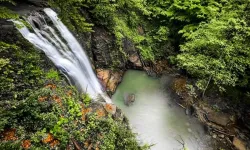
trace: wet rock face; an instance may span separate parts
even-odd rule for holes
[[[112,92],[113,94],[115,92],[117,85],[121,82],[122,76],[123,73],[121,72],[113,72],[112,71],[111,76],[108,83],[107,84],[108,91]]]
[[[242,113],[243,114],[242,121],[245,127],[250,131],[250,110],[247,111]]]
[[[121,60],[120,65],[118,65],[118,67],[122,67],[123,61],[122,55],[115,49],[115,44],[114,37],[108,33],[105,29],[96,27],[94,30],[95,32],[92,33],[91,42],[91,49],[93,56],[93,60],[95,64],[96,67],[101,67],[103,68],[111,66],[114,62],[112,61]]]
[[[0,40],[7,43],[16,43],[14,42],[18,41],[18,32],[15,28],[14,24],[12,22],[5,20],[0,20]]]
[[[137,69],[142,69],[142,64],[140,58],[134,45],[130,40],[124,39],[122,45],[122,49],[118,49],[120,48],[116,45],[116,40],[114,36],[104,28],[95,26],[93,29],[95,31],[89,35],[81,35],[80,39],[83,46],[87,51],[89,56],[92,57],[92,60],[96,68],[106,68],[125,69],[127,68],[132,69],[130,68]]]
[[[130,40],[126,39],[124,39],[123,42],[123,51],[128,55],[128,59],[126,63],[126,68],[132,69],[130,68],[137,69],[142,69],[143,67],[140,57],[137,50],[136,49],[134,45]]]
[[[121,82],[123,73],[122,71],[112,71],[108,69],[96,69],[98,79],[99,79],[103,87],[107,92],[110,95],[114,93],[119,83]]]
[[[139,57],[137,53],[135,53],[129,56],[129,60],[135,67],[142,68],[142,64]]]

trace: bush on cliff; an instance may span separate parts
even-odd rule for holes
[[[90,149],[88,148],[104,150],[121,149],[127,150],[146,149],[146,146],[143,147],[138,144],[135,134],[131,132],[127,123],[125,123],[120,119],[113,116],[106,111],[108,109],[113,109],[107,104],[103,104],[96,102],[91,102],[88,108],[83,102],[82,98],[87,96],[81,96],[74,88],[65,86],[63,87],[59,84],[56,85],[52,84],[48,84],[43,88],[36,90],[23,100],[19,101],[1,101],[0,126],[1,138],[0,149],[11,149],[15,148],[20,149],[20,148],[29,149],[57,149],[55,148],[65,149],[69,147],[79,149]]]

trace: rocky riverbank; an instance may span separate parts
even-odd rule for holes
[[[208,134],[214,139],[216,147],[220,147],[224,149],[229,149],[248,150],[250,147],[250,136],[249,138],[250,133],[249,122],[250,114],[248,111],[247,107],[235,106],[230,103],[230,100],[226,99],[221,96],[215,91],[208,92],[206,96],[202,98],[202,97],[193,91],[193,93],[190,92],[190,89],[188,89],[188,83],[189,85],[193,82],[185,76],[175,76],[171,84],[172,89],[178,97],[177,103],[186,110],[186,114],[188,115],[197,117],[204,125],[205,129],[206,129]]]

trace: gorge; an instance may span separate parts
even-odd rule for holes
[[[250,146],[249,75],[250,62],[249,43],[249,6],[247,0],[237,1],[199,1],[179,0],[171,1],[165,0],[159,1],[141,0],[96,1],[62,0],[0,0],[0,134],[0,149],[40,149],[133,150],[159,150],[163,149],[194,150],[248,150]]]
[[[144,122],[136,127],[139,129],[145,128],[145,130],[135,130],[138,134],[142,134],[143,138],[139,136],[143,143],[147,142],[147,143],[155,145],[151,148],[156,150],[165,149],[173,149],[185,147],[187,149],[205,149],[203,138],[205,136],[203,132],[202,126],[199,126],[199,123],[194,123],[194,118],[192,122],[185,118],[184,111],[178,110],[177,106],[170,100],[168,105],[164,104],[166,100],[160,91],[158,92],[160,84],[156,81],[146,81],[150,79],[141,79],[139,77],[145,78],[146,74],[141,74],[130,71],[125,74],[130,74],[131,81],[126,81],[129,75],[125,75],[124,79],[122,84],[127,84],[129,91],[134,93],[136,90],[136,102],[134,107],[133,105],[134,110],[138,110],[138,112],[130,111],[131,115],[127,113],[126,108],[117,102],[117,100],[122,99],[123,96],[118,94],[121,90],[119,87],[112,99],[118,107],[122,108],[122,110],[131,122],[133,124],[137,122]],[[75,38],[60,20],[55,12],[48,8],[44,9],[45,14],[51,19],[47,22],[45,21],[45,17],[37,12],[27,17],[28,22],[34,32],[30,31],[22,22],[13,20],[21,34],[38,49],[43,51],[46,55],[65,76],[72,85],[76,86],[79,91],[89,94],[93,99],[97,99],[98,94],[104,98],[107,103],[112,103],[110,99],[105,94],[97,78],[93,71],[90,63],[88,57]],[[144,83],[146,89],[145,93],[151,92],[150,95],[156,95],[152,97],[143,95],[140,87],[144,87]],[[166,128],[171,131],[163,132],[165,131],[160,131],[159,133],[146,128],[148,125],[150,128],[160,130]],[[160,118],[154,121],[154,124],[149,123],[153,121],[150,121],[142,120],[142,118]],[[149,104],[147,109],[144,101],[147,99],[154,103]],[[170,121],[166,124],[161,124],[165,119]],[[53,28],[47,24],[53,22]],[[168,126],[173,123],[170,122],[175,122],[170,129]],[[141,113],[147,111],[152,115]],[[170,105],[174,109],[168,111]],[[144,114],[145,116],[141,118],[136,118]],[[178,118],[178,121],[173,121],[174,118]],[[166,108],[159,108],[165,105],[166,105]],[[177,143],[181,139],[183,143]],[[180,126],[180,128],[176,128],[173,126]],[[139,102],[140,106],[135,105]],[[148,108],[153,107],[152,111]],[[180,131],[185,128],[187,130]],[[158,106],[153,104],[160,104]],[[141,82],[140,80],[146,80]],[[159,115],[163,113],[163,116]],[[190,136],[188,132],[188,131],[190,131]],[[151,134],[155,132],[157,134]],[[160,112],[155,112],[157,110]],[[148,138],[150,137],[151,141]]]

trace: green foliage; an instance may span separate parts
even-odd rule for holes
[[[37,85],[41,85],[42,84],[43,72],[40,66],[41,66],[41,59],[38,53],[35,49],[32,48],[32,46],[22,41],[24,43],[16,43],[20,45],[21,46],[18,46],[14,44],[10,44],[2,42],[0,42],[0,75],[1,73],[0,82],[0,94],[1,100],[22,99],[30,90],[31,89],[37,87]],[[30,47],[24,50],[25,45],[26,46],[30,46]]]
[[[115,35],[116,39],[116,45],[118,46],[118,50],[122,53],[123,45],[123,40],[128,39],[131,41],[142,51],[144,50],[140,45],[144,40],[145,42],[145,37],[139,34],[138,29],[140,25],[141,21],[140,16],[139,16],[137,11],[138,5],[142,6],[140,1],[137,2],[133,0],[128,0],[130,1],[117,1],[117,3],[108,2],[106,3],[95,3],[97,4],[90,3],[91,7],[90,11],[94,17],[98,20],[98,24],[105,25],[106,25],[111,32]],[[148,51],[147,55],[146,52],[142,54],[145,59],[152,59],[152,53]]]
[[[197,77],[202,80],[207,79],[211,77],[214,84],[218,85],[223,91],[223,87],[228,86],[233,86],[238,85],[245,86],[248,82],[247,76],[245,76],[246,70],[250,66],[249,39],[250,31],[246,21],[242,17],[240,10],[234,11],[229,12],[225,10],[220,15],[220,17],[213,19],[208,23],[204,23],[200,25],[198,30],[192,33],[186,37],[188,41],[185,44],[181,45],[181,49],[182,53],[177,56],[177,61],[180,67],[184,68],[192,75]],[[201,87],[208,82],[199,81],[198,85]]]
[[[205,91],[211,83],[217,86],[222,92],[228,87],[244,87],[250,90],[249,81],[249,54],[248,50],[249,22],[249,5],[247,0],[240,1],[210,0],[172,0],[168,1],[164,0],[155,1],[149,0],[145,1],[137,0],[120,0],[115,3],[106,1],[93,3],[89,1],[83,3],[88,6],[84,8],[89,11],[96,21],[96,24],[104,25],[116,36],[116,43],[119,51],[123,51],[124,38],[132,41],[140,52],[144,59],[152,60],[169,58],[170,62],[175,63],[181,68],[185,70],[194,77],[198,79],[196,85],[201,91]]]
[[[10,63],[9,59],[0,58],[0,71],[1,69],[2,68],[8,64]]]
[[[40,89],[32,93],[24,100],[16,102],[12,102],[6,101],[1,103],[0,126],[0,131],[5,131],[10,128],[16,130],[15,135],[17,138],[13,142],[2,141],[0,145],[1,149],[8,147],[20,147],[22,141],[27,139],[30,140],[32,149],[53,149],[52,142],[58,141],[54,148],[64,149],[71,144],[79,143],[77,145],[83,148],[83,147],[87,149],[91,144],[93,148],[97,148],[105,150],[119,149],[136,150],[146,149],[146,147],[139,146],[135,136],[127,126],[127,125],[120,121],[115,120],[110,116],[99,118],[94,110],[96,108],[86,107],[80,100],[80,94],[73,88],[59,85],[54,89],[48,87]],[[103,107],[102,104],[94,104],[100,107],[95,110],[97,111]],[[72,94],[65,94],[70,90]]]
[[[92,99],[91,98],[88,94],[82,94],[81,97],[85,106],[89,106],[89,104],[90,104]]]
[[[165,55],[172,54],[172,45],[176,45],[182,40],[181,35],[186,36],[191,32],[196,30],[200,22],[207,21],[216,16],[225,2],[215,1],[211,0],[206,1],[196,0],[192,1],[186,0],[180,0],[164,1],[166,0],[157,1],[127,0],[129,1],[120,0],[115,3],[110,2],[102,3],[87,3],[92,14],[98,21],[102,25],[107,26],[116,37],[119,50],[122,51],[123,41],[126,38],[132,41],[140,51],[144,59],[152,60],[169,57]]]
[[[85,6],[82,2],[83,1],[75,0],[49,0],[49,4],[53,7],[55,8],[59,8],[60,11],[59,16],[66,26],[70,28],[71,30],[81,32],[91,32],[93,24],[89,23],[87,23],[85,17],[84,19],[83,13],[81,10],[82,7]]]
[[[100,141],[100,149],[103,150],[113,150],[117,149],[128,150],[145,150],[149,148],[150,147],[145,146],[143,147],[139,146],[135,137],[134,133],[131,132],[126,125],[125,125],[120,122],[115,122],[110,116],[106,119],[98,119],[94,114],[90,115],[88,121],[87,120],[88,125],[85,131],[85,139],[92,137],[92,139],[91,140],[96,142]],[[92,134],[94,133],[99,133],[97,134]]]
[[[49,70],[46,74],[46,79],[51,80],[59,81],[60,79],[60,78],[59,74],[56,70],[53,69]]]
[[[17,19],[19,16],[7,8],[5,7],[0,7],[0,18],[3,19],[11,19],[9,18],[13,19]]]
[[[19,16],[15,13],[8,9],[8,8],[0,6],[0,19],[17,19]],[[9,3],[13,5],[15,5],[14,1],[10,0],[0,0],[0,4]]]

